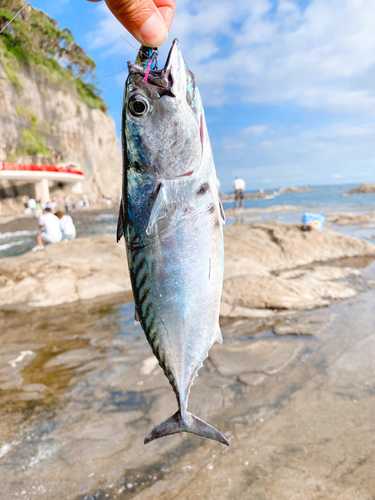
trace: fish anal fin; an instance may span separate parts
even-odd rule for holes
[[[225,214],[221,200],[219,198],[219,204],[220,212],[223,223],[224,225],[226,221],[226,219]]]
[[[217,324],[217,325],[214,338],[213,339],[213,343],[216,342],[220,343],[221,344],[223,343],[223,339],[221,331],[219,324]]]
[[[117,228],[117,243],[119,242],[124,235],[124,224],[123,207],[122,202],[121,200],[119,211],[118,221]]]
[[[157,426],[145,437],[144,442],[146,444],[154,440],[165,436],[183,432],[191,433],[202,437],[216,441],[224,445],[229,446],[228,442],[224,435],[220,433],[217,429],[197,417],[188,411],[186,414],[184,419],[179,410],[175,414]]]
[[[134,324],[136,325],[140,324],[139,316],[137,308],[135,306],[134,319]]]

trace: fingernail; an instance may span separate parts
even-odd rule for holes
[[[140,35],[144,41],[146,46],[153,47],[158,47],[164,43],[168,36],[168,31],[166,26],[163,20],[154,12],[151,17],[144,22],[140,29]]]

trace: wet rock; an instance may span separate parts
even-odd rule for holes
[[[304,318],[302,317],[295,320],[288,321],[284,323],[275,325],[273,328],[273,332],[277,335],[283,336],[284,335],[311,336],[319,334],[322,329],[324,325],[323,321],[316,320],[313,318]]]
[[[375,215],[374,211],[369,213],[355,214],[350,213],[334,214],[330,214],[326,216],[327,220],[335,224],[342,225],[348,225],[367,224],[375,221]]]
[[[322,307],[328,305],[332,299],[343,299],[352,297],[357,293],[348,284],[323,281],[315,277],[313,273],[304,274],[297,279],[290,280],[270,275],[270,276],[255,278],[251,275],[237,276],[224,281],[223,302],[232,306],[236,306],[237,310],[234,307],[229,311],[232,318],[237,311],[240,316],[245,316],[245,310],[249,311],[248,317],[251,317],[251,311],[262,309],[268,310],[283,309],[311,309],[317,307]],[[240,311],[238,307],[245,309]],[[222,314],[227,310],[224,308]]]
[[[51,359],[47,363],[43,364],[45,369],[53,368],[62,366],[64,369],[68,368],[72,368],[78,366],[82,364],[86,364],[90,361],[99,355],[94,351],[87,348],[71,350],[61,354],[59,354]]]
[[[251,386],[256,386],[262,383],[266,377],[266,375],[265,374],[255,373],[245,373],[247,374],[242,374],[239,376],[239,380],[246,385]]]
[[[221,302],[220,315],[221,317],[234,318],[270,318],[274,316],[275,311],[268,309],[260,309],[250,308],[232,305],[227,302],[223,301]]]
[[[22,390],[28,392],[38,392],[38,393],[42,392],[47,389],[47,386],[44,384],[36,383],[34,384],[27,384],[22,386]]]
[[[218,347],[214,345],[209,352],[209,356],[215,367],[220,374],[226,376],[239,376],[250,373],[261,373],[269,375],[277,373],[294,360],[301,348],[301,345],[290,339],[281,340],[265,339],[261,339],[247,342],[243,342],[235,346],[224,344]]]
[[[246,337],[257,333],[267,328],[269,324],[268,320],[258,319],[240,319],[242,320],[233,321],[226,325],[221,328],[222,334],[226,341],[230,338],[235,337]]]
[[[44,307],[51,306],[120,293],[130,292],[131,288],[125,252],[122,245],[117,245],[113,236],[108,235],[79,239],[47,246],[43,252],[28,253],[15,258],[3,259],[0,263],[0,274],[3,278],[0,282],[0,305],[23,304],[34,307]]]

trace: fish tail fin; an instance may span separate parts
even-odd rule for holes
[[[189,412],[186,413],[185,418],[183,418],[179,410],[172,416],[157,426],[145,437],[144,442],[146,444],[154,440],[165,436],[183,432],[187,432],[209,439],[216,441],[227,446],[229,446],[227,439],[215,428]]]

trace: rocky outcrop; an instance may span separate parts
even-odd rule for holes
[[[11,155],[15,155],[23,133],[29,130],[28,140],[32,141],[35,137],[42,141],[55,158],[55,162],[75,161],[79,163],[85,175],[83,186],[84,192],[96,194],[118,195],[121,175],[121,159],[119,142],[116,136],[114,121],[107,113],[99,109],[90,108],[80,97],[74,84],[67,81],[51,83],[44,72],[35,70],[33,66],[27,68],[20,65],[18,74],[19,86],[10,84],[4,67],[0,61],[0,160],[4,160]],[[22,157],[18,161],[30,162],[36,158]],[[52,162],[40,155],[40,162]]]
[[[346,262],[345,267],[335,266],[333,261],[328,267],[318,264],[324,261],[359,256],[375,256],[375,245],[327,228],[320,232],[313,230],[306,231],[303,226],[271,222],[259,224],[234,224],[225,229],[225,249],[226,261],[221,316],[231,318],[256,318],[265,319],[275,316],[275,312],[291,311],[326,306],[334,300],[341,300],[354,296],[361,282],[361,272]],[[23,304],[34,307],[43,307],[81,300],[93,299],[113,294],[131,292],[125,252],[123,244],[116,244],[114,236],[108,235],[80,239],[48,246],[44,251],[32,252],[18,257],[0,260],[0,305]]]
[[[334,214],[330,214],[326,215],[326,219],[331,222],[335,224],[342,225],[356,225],[367,224],[375,221],[375,212],[364,213],[354,214],[350,213]]]
[[[123,244],[116,244],[114,236],[108,235],[95,237],[79,239],[47,246],[44,251],[30,252],[18,257],[0,260],[0,305],[23,304],[34,307],[44,307],[73,302],[80,300],[94,299],[102,296],[130,292],[131,289],[125,251]]]
[[[375,183],[365,183],[356,188],[351,189],[344,193],[342,194],[368,194],[375,193]]]
[[[347,257],[375,255],[375,245],[357,238],[345,235],[326,227],[322,232],[307,230],[301,225],[270,222],[255,224],[234,224],[225,230],[225,243],[226,263],[221,315],[227,317],[254,317],[265,318],[273,315],[275,310],[286,310],[309,309],[328,305],[332,300],[348,298],[355,295],[356,291],[349,282],[338,281],[359,276],[359,271],[351,268],[329,267],[316,265],[321,262]],[[300,268],[309,264],[309,268]]]
[[[292,186],[290,187],[286,187],[280,188],[278,192],[281,193],[300,192],[313,191],[313,188],[309,187],[296,187]]]

